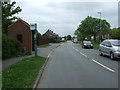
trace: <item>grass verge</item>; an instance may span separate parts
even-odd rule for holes
[[[99,43],[93,43],[93,48],[95,49],[99,49]]]
[[[2,77],[2,85],[3,87],[1,88],[32,88],[34,84],[35,81],[40,69],[44,63],[46,59],[46,58],[38,56],[36,57],[34,57],[26,58],[10,66],[4,70],[3,70],[2,74],[3,72]]]
[[[38,48],[44,48],[52,45],[46,44],[45,44],[43,45],[38,46]]]

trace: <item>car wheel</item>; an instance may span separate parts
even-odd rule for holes
[[[114,56],[115,55],[111,52],[110,55],[110,57],[113,61],[115,59]]]
[[[102,53],[100,49],[99,51],[99,55],[102,56],[104,55]]]

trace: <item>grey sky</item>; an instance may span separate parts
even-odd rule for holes
[[[35,21],[38,25],[38,31],[42,34],[48,30],[46,29],[50,29],[53,30],[53,31],[61,36],[67,35],[69,34],[74,35],[74,32],[82,20],[86,18],[89,14],[90,15],[94,17],[99,18],[99,14],[96,12],[101,11],[102,13],[102,19],[106,19],[111,25],[111,28],[117,27],[118,25],[118,3],[116,2],[41,2],[27,2],[15,0],[17,2],[17,6],[20,6],[22,8],[22,12],[19,13],[18,16],[29,23],[34,23]]]

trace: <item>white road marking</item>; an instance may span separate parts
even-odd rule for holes
[[[112,72],[116,72],[112,69],[111,69],[108,67],[104,65],[93,59],[91,59],[92,61],[106,69]],[[81,52],[79,52],[80,54],[86,57],[88,56],[86,55]],[[75,49],[72,44],[73,50],[74,48],[77,52],[78,50],[79,49]]]
[[[49,58],[52,52],[52,51],[48,54],[48,58]]]
[[[78,49],[74,49],[77,51],[78,53]]]
[[[74,46],[73,49],[75,49]]]
[[[99,65],[112,72],[116,72],[115,71],[104,65],[93,59],[92,60],[92,61]]]
[[[80,52],[80,54],[86,57],[88,56]]]

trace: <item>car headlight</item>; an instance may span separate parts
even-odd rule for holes
[[[117,52],[120,52],[120,49],[118,49]]]
[[[83,44],[86,46],[88,44]]]
[[[118,50],[117,48],[116,50],[113,51],[115,52],[120,52],[119,48]]]
[[[93,44],[90,45],[93,46]]]

